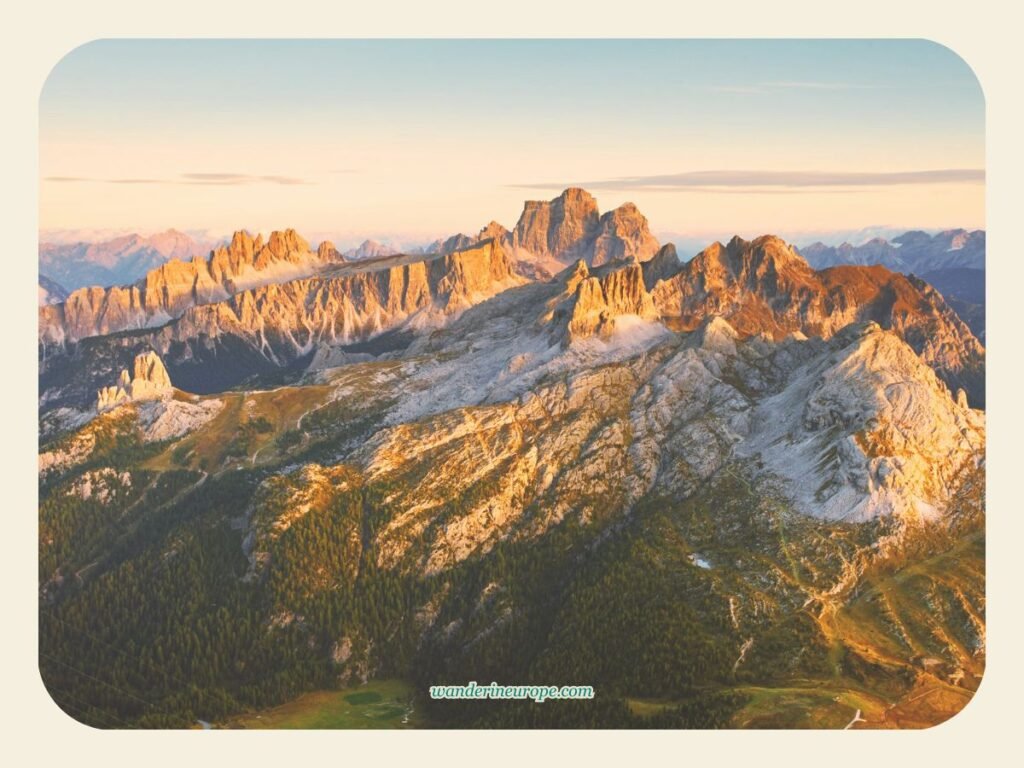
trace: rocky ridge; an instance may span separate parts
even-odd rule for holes
[[[124,357],[152,349],[162,356],[179,386],[191,392],[211,393],[235,386],[247,377],[308,363],[316,356],[331,358],[364,344],[388,332],[411,335],[445,324],[469,307],[524,282],[500,245],[488,240],[468,250],[425,258],[400,255],[383,259],[333,264],[312,277],[292,279],[244,290],[224,300],[189,307],[177,318],[158,328],[88,340],[84,343],[63,351],[43,348],[41,405],[47,410],[64,406],[79,408],[125,364]],[[382,348],[371,343],[370,350]]]
[[[984,415],[956,397],[897,335],[872,323],[854,324],[830,340],[743,338],[723,319],[710,318],[682,342],[670,336],[651,336],[623,355],[580,338],[553,356],[536,354],[533,332],[543,338],[547,329],[519,330],[500,355],[507,362],[499,374],[478,334],[464,341],[466,352],[440,370],[432,366],[408,368],[388,386],[388,397],[398,398],[380,430],[351,458],[369,477],[402,489],[391,500],[396,514],[377,539],[382,565],[436,573],[490,549],[498,540],[536,537],[570,515],[584,525],[604,516],[607,509],[627,509],[649,494],[685,497],[731,465],[781,484],[800,513],[828,520],[863,521],[885,516],[911,525],[940,518],[966,472],[976,467],[984,452]],[[436,510],[485,483],[492,492],[436,523]],[[461,378],[465,369],[485,370],[492,387],[465,386]],[[427,541],[427,550],[408,563],[416,541]],[[442,334],[453,339],[462,332],[457,324]],[[423,402],[437,403],[437,409],[423,413]]]
[[[257,287],[239,293],[225,301],[189,308],[178,320],[153,335],[159,349],[169,349],[173,343],[229,335],[244,339],[255,349],[277,363],[309,353],[319,344],[343,345],[363,340],[404,323],[426,328],[520,282],[500,245],[489,241],[467,250],[420,261],[401,260],[375,264],[375,269],[341,271]]]
[[[48,391],[53,342],[58,344],[54,361],[62,367],[70,356],[60,354],[61,345],[99,333],[107,347],[156,349],[191,391],[211,392],[257,374],[314,360],[318,366],[356,361],[409,343],[395,332],[416,334],[449,322],[458,312],[523,283],[525,257],[534,265],[533,277],[563,286],[539,314],[563,343],[591,337],[608,338],[620,317],[637,329],[658,320],[673,331],[695,330],[707,317],[722,316],[743,337],[766,334],[776,340],[793,333],[829,338],[851,322],[873,321],[898,333],[954,390],[965,389],[972,404],[984,403],[984,349],[937,292],[921,280],[879,267],[842,266],[814,271],[795,249],[774,236],[712,244],[690,261],[682,264],[671,245],[657,249],[643,218],[630,203],[600,216],[593,196],[572,187],[550,202],[528,202],[514,231],[491,221],[475,239],[456,235],[432,255],[392,255],[347,262],[328,241],[315,252],[292,230],[272,234],[267,243],[240,232],[206,261],[169,262],[136,287],[79,291],[63,304],[40,309],[41,357]],[[237,366],[237,375],[203,382],[198,368],[208,368],[214,359]],[[49,390],[43,398],[50,408],[76,404]],[[109,332],[127,328],[154,329],[117,338]],[[548,277],[544,264],[559,266],[558,278]],[[579,256],[568,269],[558,259]]]
[[[58,345],[125,330],[160,326],[181,315],[191,307],[223,300],[240,291],[313,273],[332,262],[337,252],[329,243],[323,244],[317,253],[311,252],[309,245],[293,229],[272,232],[266,243],[259,234],[255,238],[245,231],[236,232],[228,245],[216,248],[206,260],[196,257],[189,261],[173,259],[151,270],[137,283],[127,286],[81,288],[72,292],[65,302],[40,308],[39,340],[42,345]]]
[[[985,269],[986,234],[984,230],[951,229],[933,235],[920,231],[909,231],[892,239],[876,238],[857,246],[846,243],[834,247],[817,242],[800,248],[801,254],[817,269],[845,264],[860,265],[880,264],[894,271],[920,275],[930,271],[955,268]]]
[[[816,271],[790,246],[775,236],[764,236],[749,242],[735,237],[726,245],[714,243],[672,274],[672,256],[666,251],[644,265],[646,281],[661,314],[671,326],[684,330],[693,329],[709,316],[723,316],[743,336],[766,334],[777,339],[797,331],[805,335],[829,338],[851,322],[872,321],[895,331],[955,389],[964,388],[976,404],[984,404],[984,348],[936,291],[919,279],[892,272],[881,266],[862,267],[842,266]]]

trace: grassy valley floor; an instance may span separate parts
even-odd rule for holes
[[[843,685],[841,681],[796,681],[795,685],[778,687],[742,686],[733,689],[746,698],[746,703],[732,718],[731,727],[742,729],[923,729],[939,724],[953,717],[969,703],[973,695],[972,691],[949,685],[929,675],[922,675],[911,691],[893,701],[856,687]],[[309,692],[281,706],[233,717],[213,726],[222,729],[323,729],[348,730],[373,729],[413,729],[431,727],[431,723],[417,704],[417,693],[410,682],[387,678],[344,690]],[[639,718],[653,717],[679,705],[678,701],[631,698],[626,700],[630,714]]]
[[[294,700],[278,707],[232,718],[215,726],[230,729],[381,729],[423,728],[427,724],[423,716],[415,707],[413,687],[401,680],[375,680],[359,687],[336,691],[318,691],[305,694]]]

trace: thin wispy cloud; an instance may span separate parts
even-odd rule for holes
[[[44,180],[49,182],[74,183],[129,184],[154,184],[231,186],[257,184],[289,185],[303,185],[315,183],[309,180],[296,177],[280,175],[261,175],[215,172],[200,172],[198,173],[186,173],[174,178],[163,179],[147,178],[106,178],[63,176],[47,176]]]
[[[718,85],[713,85],[701,86],[699,90],[716,93],[747,94],[757,94],[767,92],[765,88],[759,86],[749,85],[739,85],[722,84]]]
[[[742,84],[712,84],[700,86],[701,90],[720,93],[747,94],[776,94],[782,91],[831,91],[864,90],[882,88],[882,85],[846,82],[800,80],[802,81],[770,81]]]
[[[300,178],[278,175],[255,175],[231,173],[216,173],[207,172],[203,173],[188,173],[182,175],[183,183],[193,184],[238,185],[258,183],[266,183],[282,185],[294,185],[311,183]]]
[[[845,171],[808,171],[716,170],[645,176],[618,177],[581,182],[576,185],[591,189],[628,190],[677,190],[731,192],[735,193],[754,192],[761,194],[768,192],[793,192],[839,188],[878,187],[883,186],[961,183],[984,183],[985,175],[984,169],[933,169],[914,171],[871,172]],[[510,185],[519,188],[548,189],[564,189],[568,183],[543,183]]]
[[[882,87],[877,85],[871,85],[860,83],[819,81],[775,81],[763,83],[763,87],[778,89],[815,90],[861,90]]]
[[[706,194],[729,195],[746,195],[750,194],[767,195],[794,195],[807,194],[812,192],[816,195],[826,194],[833,195],[849,194],[858,191],[853,187],[846,187],[790,188],[770,187],[760,186],[744,187],[689,186],[680,188],[660,187],[650,187],[650,191],[677,191]]]

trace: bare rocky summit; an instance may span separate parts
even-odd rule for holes
[[[892,272],[881,266],[843,266],[814,271],[792,246],[773,236],[764,236],[749,242],[737,237],[724,246],[715,242],[672,274],[672,259],[666,251],[644,265],[646,279],[660,312],[671,326],[689,331],[711,315],[723,316],[743,336],[765,334],[777,339],[797,331],[805,335],[829,338],[851,322],[872,321],[897,332],[953,389],[964,388],[975,404],[984,403],[984,349],[968,328],[935,290],[919,279]]]
[[[157,399],[169,396],[172,391],[171,381],[160,357],[153,351],[135,356],[132,373],[125,369],[121,371],[117,384],[102,388],[97,393],[96,409],[100,412],[107,410],[125,402]]]
[[[344,259],[354,260],[371,259],[380,258],[396,254],[398,251],[391,246],[376,241],[368,238],[357,247],[344,252]]]
[[[491,238],[500,243],[510,254],[519,273],[532,279],[547,279],[579,259],[589,266],[598,266],[615,261],[629,260],[646,261],[658,251],[658,242],[650,232],[647,220],[633,203],[628,202],[604,214],[600,213],[596,199],[589,192],[571,186],[551,201],[526,201],[515,227],[511,230],[494,221],[483,227],[476,236],[458,234],[430,246],[427,252],[448,253]]]
[[[649,231],[647,220],[631,202],[602,215],[598,211],[597,202],[587,191],[577,188],[569,188],[552,201],[527,201],[519,220],[512,232],[510,244],[515,254],[524,251],[536,258],[553,259],[566,265],[580,259],[593,267],[615,260],[630,259],[645,261],[658,251],[658,242]]]
[[[562,261],[572,261],[585,255],[586,244],[599,224],[599,214],[596,200],[584,190],[570,187],[558,197],[550,201],[527,201],[513,232],[513,247],[524,249],[540,257],[552,257]]]

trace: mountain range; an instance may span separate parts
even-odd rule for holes
[[[41,242],[39,248],[39,266],[41,275],[60,284],[69,292],[83,287],[119,285],[133,282],[170,259],[187,259],[208,251],[211,244],[198,242],[183,232],[170,229],[163,232],[144,237],[137,234],[129,234],[95,242],[49,243]]]
[[[871,320],[897,332],[955,390],[963,387],[973,404],[984,403],[983,347],[931,286],[880,267],[834,267],[815,272],[793,248],[774,237],[716,243],[682,265],[670,244],[659,249],[642,215],[629,204],[599,217],[594,199],[581,190],[570,190],[549,203],[528,202],[514,231],[493,223],[477,237],[458,241],[461,250],[444,249],[425,256],[392,255],[347,262],[327,241],[315,251],[292,230],[272,233],[267,242],[240,231],[206,260],[170,261],[130,287],[79,289],[63,303],[41,307],[39,333],[43,356],[44,400],[72,406],[82,387],[97,383],[74,366],[63,366],[65,345],[93,337],[109,337],[93,347],[117,348],[150,346],[166,357],[174,376],[198,392],[240,383],[248,375],[298,365],[365,343],[387,331],[399,332],[431,324],[524,280],[576,261],[587,269],[619,263],[606,279],[623,282],[573,300],[600,304],[597,314],[619,311],[661,321],[674,330],[691,330],[705,318],[716,314],[730,321],[744,335],[766,334],[777,339],[792,331],[827,338],[854,320]],[[151,328],[147,333],[110,337],[116,332]]]
[[[40,307],[40,600],[44,679],[51,693],[92,724],[167,728],[204,720],[231,728],[242,714],[300,699],[301,694],[390,678],[407,681],[413,706],[431,725],[466,727],[922,727],[946,719],[968,702],[984,670],[984,346],[938,291],[922,278],[880,265],[809,263],[800,250],[772,235],[711,244],[686,263],[651,235],[646,218],[630,203],[603,214],[585,190],[570,188],[552,201],[528,201],[513,229],[496,223],[404,255],[372,243],[343,255],[327,242],[314,249],[291,229],[260,237],[241,231],[207,257],[164,262],[130,286],[79,288],[65,302]],[[470,680],[585,682],[601,692],[594,703],[429,702],[414,691]]]
[[[819,241],[799,249],[811,265],[817,268],[849,264],[866,265],[879,264],[897,272],[915,275],[932,285],[941,293],[979,339],[984,339],[985,321],[984,285],[986,240],[984,231],[978,230],[950,229],[933,235],[920,231],[909,231],[889,240],[877,237],[857,246],[844,243],[838,246],[827,246]]]
[[[827,246],[819,241],[800,248],[800,252],[813,266],[820,268],[842,264],[880,264],[894,271],[919,274],[939,270],[955,268],[985,269],[985,232],[981,230],[969,231],[962,229],[950,229],[931,235],[922,231],[909,231],[892,239],[874,238],[858,246],[844,243],[838,246]]]

